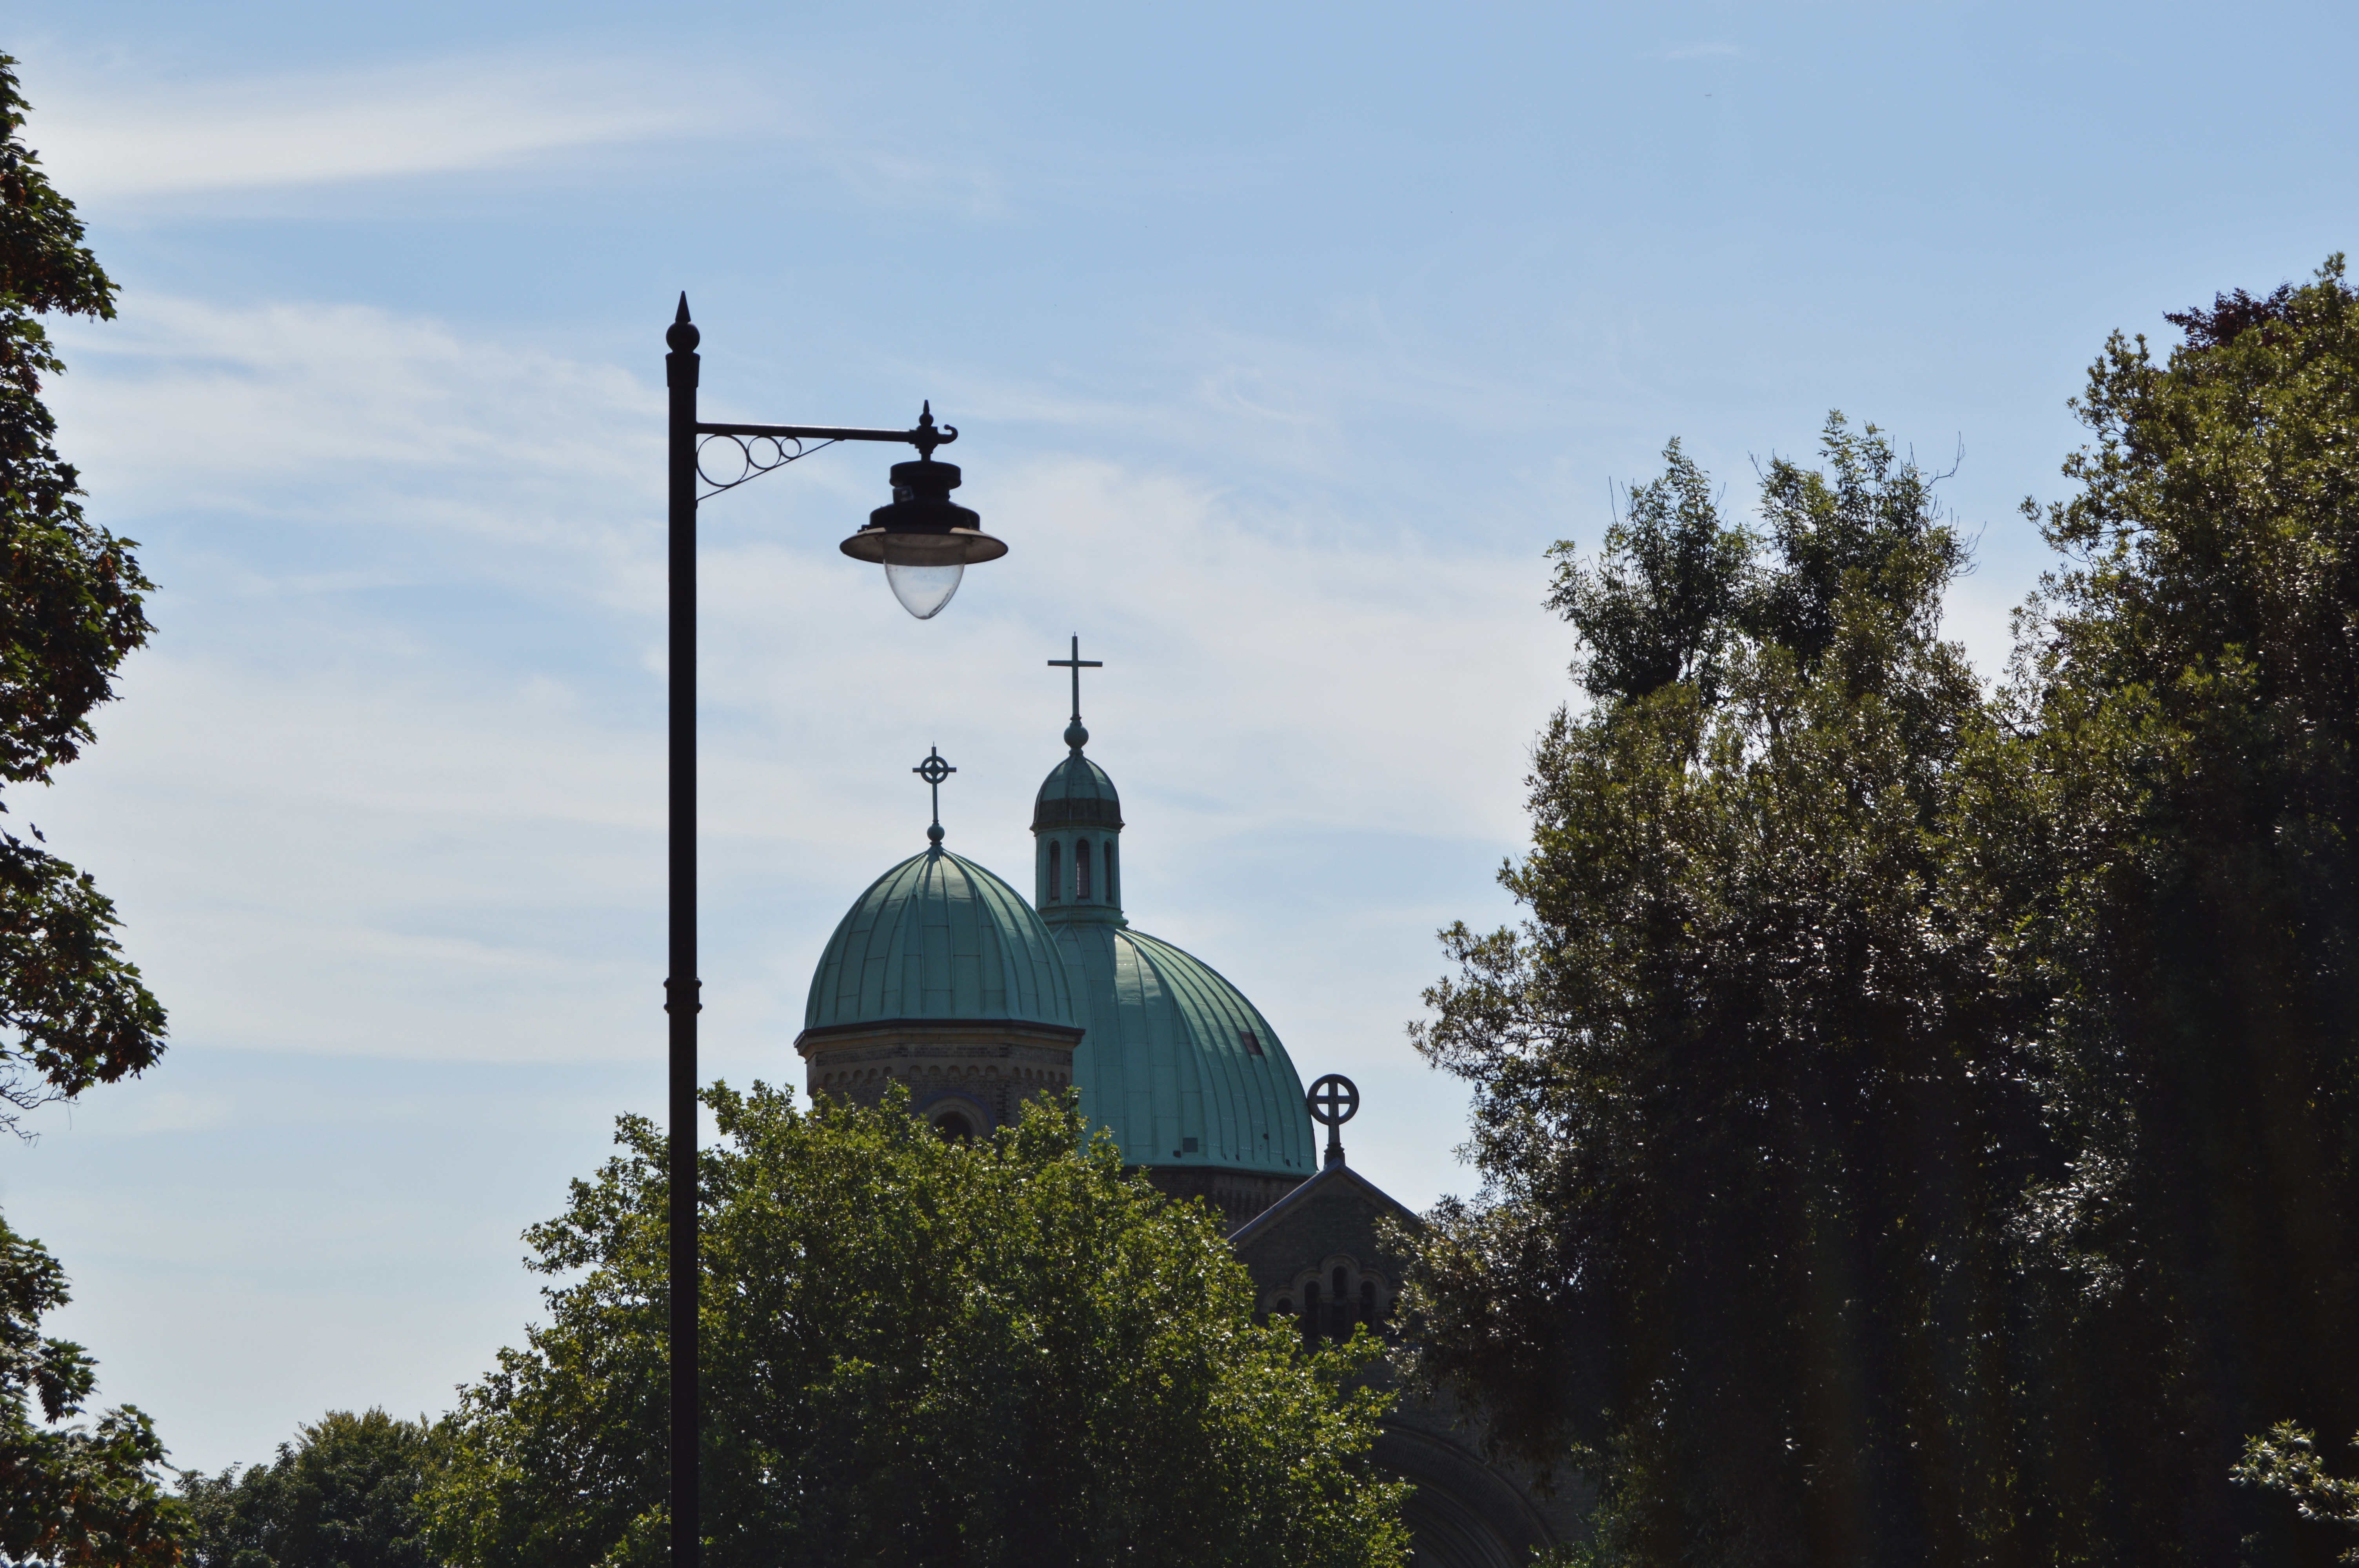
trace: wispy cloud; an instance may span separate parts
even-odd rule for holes
[[[147,297],[107,328],[71,327],[60,414],[100,518],[149,542],[163,634],[102,720],[105,741],[38,810],[44,827],[120,892],[184,1038],[332,1054],[510,1060],[618,1060],[644,1045],[632,1006],[659,882],[660,395],[618,368],[460,336],[439,323],[343,306],[213,307]],[[1526,741],[1560,692],[1560,632],[1534,609],[1535,574],[1339,520],[1316,502],[1253,501],[1166,460],[1000,449],[971,468],[970,490],[1020,554],[977,575],[951,617],[915,627],[833,546],[875,499],[882,470],[860,453],[833,454],[708,508],[702,651],[712,929],[740,950],[713,967],[714,1045],[777,1068],[819,943],[853,893],[916,840],[922,803],[889,787],[937,740],[963,769],[951,811],[957,845],[1021,881],[1031,788],[1061,748],[1062,693],[1041,662],[1078,630],[1119,672],[1091,695],[1090,715],[1141,825],[1130,875],[1154,912],[1201,911],[1174,939],[1209,942],[1272,1012],[1362,1040],[1390,1038],[1412,1000],[1397,975],[1358,974],[1360,1016],[1348,1019],[1248,956],[1284,947],[1266,910],[1234,899],[1223,844],[1344,834],[1513,840]],[[1398,899],[1378,858],[1321,887],[1357,908]],[[1428,910],[1399,922],[1421,951]]]
[[[209,512],[291,526],[312,537],[341,533],[372,541],[361,556],[323,564],[315,557],[288,557],[284,574],[248,557],[246,589],[258,594],[359,587],[410,576],[405,561],[426,550],[479,579],[518,579],[595,594],[654,589],[660,394],[620,369],[498,343],[467,341],[440,324],[360,307],[294,304],[230,308],[149,294],[128,299],[116,323],[60,326],[74,372],[59,382],[53,397],[104,511],[115,515]]]
[[[904,146],[903,128],[832,102],[828,88],[766,80],[755,86],[723,68],[690,73],[645,60],[558,62],[458,59],[358,70],[162,82],[120,68],[101,73],[55,68],[47,73],[27,135],[60,184],[84,201],[155,201],[226,192],[316,189],[367,181],[561,165],[570,156],[725,135],[788,147],[868,204],[989,218],[1007,210],[1004,180],[986,160]]]
[[[366,71],[225,79],[182,84],[68,76],[45,87],[27,134],[62,185],[82,197],[108,198],[319,184],[509,167],[573,150],[626,142],[710,134],[745,118],[745,105],[723,92],[688,91],[617,64],[523,64],[465,60],[414,63]]]

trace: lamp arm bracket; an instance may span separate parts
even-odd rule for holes
[[[803,437],[765,434],[745,434],[736,430],[698,425],[697,459],[700,503],[835,443],[833,439],[814,441]]]
[[[903,442],[918,446],[922,459],[929,460],[935,448],[956,440],[957,427],[934,424],[929,408],[919,426],[907,430],[713,422],[696,423],[698,479],[708,488],[697,497],[701,502],[840,441]],[[707,453],[723,441],[735,450],[736,462],[715,473],[707,469]]]
[[[908,443],[928,448],[954,441],[957,438],[956,427],[926,425],[908,429],[891,429],[735,423],[699,422],[694,428],[699,436],[763,437],[788,439],[834,441],[848,440]]]

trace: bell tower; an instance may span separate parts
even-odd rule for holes
[[[1036,800],[1033,831],[1036,840],[1036,909],[1051,926],[1084,923],[1127,925],[1122,912],[1119,837],[1123,825],[1118,796],[1109,776],[1082,753],[1090,734],[1082,722],[1079,708],[1079,670],[1103,667],[1103,661],[1080,659],[1076,634],[1069,659],[1047,661],[1053,667],[1068,667],[1072,674],[1072,713],[1063,735],[1070,754],[1047,778]]]

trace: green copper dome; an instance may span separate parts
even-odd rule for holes
[[[936,846],[898,864],[875,881],[844,915],[829,942],[814,975],[806,1008],[806,1029],[908,1019],[1022,1021],[1072,1027],[1079,1023],[1067,975],[1048,929],[1019,893],[985,869]]]
[[[1080,1022],[1087,1031],[1073,1057],[1073,1074],[1084,1114],[1113,1131],[1128,1163],[1239,1170],[1305,1179],[1316,1173],[1311,1130],[1299,1077],[1270,1024],[1241,992],[1210,966],[1167,942],[1110,922],[1071,918],[1051,925],[1078,991]]]
[[[1130,928],[1124,912],[1119,796],[1106,773],[1080,751],[1089,738],[1077,715],[1064,735],[1071,752],[1050,772],[1035,802],[1036,907],[1056,941],[1074,989],[1076,1020],[1086,1031],[1071,1068],[1085,1114],[1114,1133],[1126,1162],[1152,1166],[1241,1171],[1305,1180],[1318,1170],[1301,1082],[1275,1032],[1246,997],[1211,967],[1174,946]]]

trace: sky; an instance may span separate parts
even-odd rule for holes
[[[1514,919],[1495,874],[1522,842],[1528,746],[1570,687],[1571,635],[1542,609],[1551,542],[1591,546],[1674,435],[1747,512],[1757,463],[1810,454],[1829,410],[1875,422],[1930,467],[1978,563],[1951,590],[1949,625],[1987,673],[2005,661],[2008,614],[2049,562],[2018,503],[2061,497],[2074,393],[2111,330],[2175,341],[2162,312],[2302,276],[2354,239],[2354,10],[2324,5],[1725,4],[706,5],[20,2],[0,38],[35,109],[27,131],[123,291],[118,320],[64,324],[53,405],[95,521],[140,541],[158,635],[128,662],[86,758],[9,806],[117,900],[127,948],[171,1013],[172,1050],[147,1076],[38,1114],[32,1143],[0,1142],[0,1210],[61,1256],[78,1295],[55,1324],[100,1357],[102,1400],[146,1408],[184,1467],[258,1461],[329,1408],[440,1413],[538,1310],[520,1235],[608,1153],[614,1116],[662,1106],[662,331],[683,288],[701,328],[708,417],[902,427],[924,399],[961,431],[962,496],[1012,548],[922,624],[834,546],[885,499],[888,448],[836,447],[705,504],[700,655],[706,1074],[801,1084],[791,1044],[821,946],[869,880],[923,844],[927,796],[908,769],[940,746],[949,844],[1027,888],[1029,796],[1062,752],[1068,637],[1082,637],[1091,751],[1122,789],[1130,918],[1219,968],[1266,1012],[1304,1077],[1341,1070],[1364,1089],[1351,1159],[1412,1206],[1470,1191],[1463,1087],[1424,1067],[1404,1033],[1442,966],[1435,928]]]

